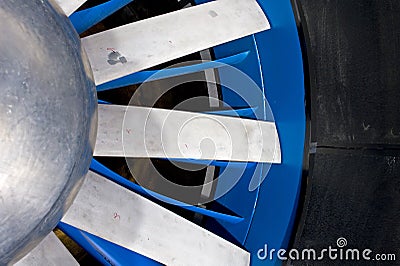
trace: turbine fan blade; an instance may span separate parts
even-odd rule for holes
[[[140,158],[158,158],[218,160],[253,162],[281,163],[281,155],[278,134],[274,123],[270,122],[207,114],[133,106],[104,105],[100,104],[99,107],[97,139],[94,154],[96,156],[106,156]]]
[[[104,83],[130,74],[189,54],[265,30],[270,28],[269,23],[263,12],[255,0],[218,0],[173,12],[126,25],[83,38],[82,43],[88,55],[94,75],[96,85]]]
[[[67,15],[65,16],[69,16],[74,12],[82,5],[88,0],[55,0],[55,1],[64,12]]]
[[[116,184],[93,172],[89,172],[74,202],[61,221],[95,235],[162,263],[168,265],[192,265],[194,261],[199,265],[248,265],[250,258],[249,253],[242,249],[166,209]]]
[[[79,266],[79,264],[53,232],[52,232],[41,241],[35,248],[19,261],[13,265],[18,266],[44,265],[59,265],[61,264],[67,266]]]

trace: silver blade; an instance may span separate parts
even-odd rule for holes
[[[90,171],[89,172],[74,202],[62,220],[64,222],[136,252],[167,265],[248,265],[250,260],[249,253],[214,234],[192,223],[170,211]]]
[[[69,16],[81,6],[88,0],[54,0],[61,8],[67,16]]]
[[[212,2],[188,8],[126,25],[90,36],[82,39],[82,43],[88,55],[94,74],[95,81],[98,85],[147,68],[211,47],[249,35],[271,28],[263,12],[255,0],[218,0]]]
[[[242,161],[276,163],[281,163],[281,155],[278,135],[274,122],[269,122],[190,112],[133,106],[99,105],[98,116],[98,129],[94,156],[107,156],[141,158],[147,157],[152,158],[164,158],[189,159]]]
[[[59,265],[72,266],[80,265],[69,252],[67,249],[52,231],[46,238],[42,240],[38,246],[37,246],[29,253],[14,265],[17,266],[30,266],[34,265],[47,266],[53,265],[55,266]]]

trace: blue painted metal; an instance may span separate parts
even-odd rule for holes
[[[217,68],[221,68],[227,65],[233,65],[237,64],[241,62],[248,56],[249,52],[245,51],[246,52],[239,52],[233,55],[227,56],[223,58],[213,61],[209,61],[191,65],[164,69],[160,70],[156,70],[142,71],[134,73],[129,75],[97,86],[97,91],[102,91],[122,87],[141,83],[151,81],[173,77],[203,71],[208,69]]]
[[[298,203],[302,173],[302,169],[305,135],[304,77],[302,57],[298,34],[290,0],[278,0],[274,1],[266,0],[258,0],[260,4],[270,21],[272,29],[255,36],[266,89],[265,93],[274,115],[281,143],[282,159],[282,165],[272,165],[267,178],[261,185],[253,219],[244,245],[252,254],[252,265],[263,265],[282,264],[278,259],[261,261],[257,257],[257,251],[267,245],[271,248],[287,248],[288,242],[292,234],[294,220]]]
[[[244,108],[234,108],[230,110],[222,110],[205,112],[205,113],[217,115],[229,116],[233,116],[251,118],[255,118],[254,112],[255,113],[258,109],[257,105],[256,107]]]
[[[78,33],[80,34],[87,30],[104,19],[117,11],[128,4],[134,0],[111,0],[109,1],[91,8],[75,12],[69,17],[73,25]]]
[[[189,163],[197,165],[202,165],[207,166],[207,165],[219,167],[227,167],[229,164],[229,167],[234,168],[237,170],[249,167],[255,166],[258,163],[252,162],[237,162],[219,161],[201,160],[191,159],[171,158],[160,158],[162,159],[169,160],[174,162]]]
[[[266,244],[273,249],[286,248],[293,229],[293,224],[298,202],[302,170],[303,149],[305,136],[304,75],[299,40],[290,0],[257,0],[271,22],[271,30],[237,40],[214,48],[216,60],[192,66],[179,67],[160,71],[144,71],[98,86],[98,91],[139,83],[149,78],[153,80],[201,71],[210,68],[218,68],[220,83],[228,85],[221,87],[224,102],[231,106],[258,106],[258,108],[243,110],[245,116],[252,114],[259,119],[275,121],[280,138],[282,155],[282,164],[276,165],[249,163],[236,163],[216,162],[189,160],[182,161],[200,164],[211,164],[221,167],[220,172],[227,174],[245,168],[242,177],[232,190],[217,200],[220,205],[236,213],[238,217],[200,208],[182,203],[147,190],[125,179],[93,160],[91,169],[103,175],[117,183],[142,195],[154,199],[162,199],[168,202],[213,218],[208,220],[205,227],[238,244],[244,246],[252,255],[251,265],[270,265],[281,264],[276,257],[272,260],[259,260],[256,252]],[[248,86],[230,72],[228,68],[219,67],[218,63],[234,65],[253,80],[256,86]],[[245,99],[229,89],[230,85],[247,95]],[[232,112],[225,111],[217,113],[223,115],[236,115]],[[197,4],[208,2],[208,0],[196,0]],[[258,86],[257,94],[253,89]],[[261,185],[253,187],[254,183]]]
[[[69,225],[62,222],[58,222],[60,223],[56,226],[61,230],[73,240],[77,243],[96,259],[101,263],[104,265],[111,265],[105,258],[105,257],[101,255],[93,245],[89,243],[83,235],[81,231],[74,227]]]
[[[163,265],[149,258],[108,241],[89,233],[64,223],[60,222],[57,227],[61,230],[83,248],[91,255],[104,265],[111,265],[115,266],[124,265],[143,265],[156,266]]]
[[[259,88],[263,88],[262,75],[258,63],[258,59],[257,48],[255,44],[253,36],[249,36],[214,48],[214,53],[217,58],[231,52],[246,48],[250,50],[249,56],[242,62],[234,66],[251,78],[256,83],[250,87],[247,81],[243,80],[229,69],[220,69],[218,72],[221,83],[227,86],[221,86],[223,101],[232,106],[244,105],[257,106],[261,107],[255,111],[255,116],[259,119],[265,119],[264,100],[261,93],[255,93]],[[232,190],[217,200],[221,204],[244,218],[242,223],[232,226],[223,222],[219,222],[226,231],[237,241],[242,244],[245,239],[251,223],[258,194],[258,188],[254,191],[249,191],[248,186],[250,180],[254,177],[261,179],[261,171],[255,163],[254,165],[248,165],[241,178]],[[227,173],[232,172],[232,176],[237,170],[231,165],[228,167],[222,167],[221,170]],[[246,95],[246,100],[237,94]],[[220,186],[218,183],[217,188],[217,193]],[[227,88],[229,87],[236,91]],[[269,120],[273,120],[271,117]]]
[[[270,120],[273,113],[280,137],[283,161],[281,165],[259,164],[250,172],[250,164],[240,180],[232,190],[218,200],[219,203],[243,217],[244,222],[233,225],[218,221],[224,230],[219,233],[229,239],[232,238],[242,244],[252,255],[252,265],[263,265],[280,264],[276,257],[272,260],[262,261],[257,258],[257,251],[267,245],[272,248],[286,248],[293,229],[293,224],[298,202],[302,171],[303,150],[305,137],[304,75],[300,44],[290,0],[278,1],[257,0],[269,18],[271,25],[271,30],[249,37],[234,41],[214,48],[214,53],[217,58],[226,56],[227,53],[233,53],[237,50],[249,49],[250,53],[246,60],[235,66],[248,75],[255,81],[269,102],[260,105],[259,99],[246,98],[250,105],[265,106],[261,108],[263,119]],[[223,101],[232,106],[245,105],[244,100],[231,90],[222,86]],[[227,69],[219,69],[219,76],[222,84],[228,82],[233,83],[237,82]],[[254,191],[249,191],[249,177],[254,174],[259,175],[260,181],[267,177]],[[267,109],[269,103],[272,113]],[[255,114],[260,118],[260,113]],[[198,3],[206,1],[198,0]],[[208,226],[214,226],[212,222]],[[231,169],[221,169],[226,171]]]
[[[233,225],[229,225],[223,221],[215,221],[217,223],[224,228],[225,232],[221,231],[222,236],[227,237],[228,233],[230,240],[234,239],[238,243],[243,244],[247,234],[253,215],[254,208],[258,195],[259,190],[250,191],[247,189],[250,181],[254,176],[260,176],[261,172],[261,167],[255,163],[246,166],[245,170],[237,184],[227,193],[218,199],[217,202],[226,208],[231,210],[244,218],[244,222]],[[218,179],[217,191],[222,182],[229,182],[229,176],[235,176],[238,170],[230,166],[221,167],[220,171],[225,173],[226,177],[225,180]],[[213,229],[214,221],[209,221],[208,222],[207,226]]]
[[[98,99],[98,104],[111,104],[109,102],[102,100]]]
[[[109,169],[94,159],[92,159],[90,169],[100,174],[118,184],[124,187],[145,197],[153,199],[157,199],[167,203],[172,204],[193,212],[197,213],[223,221],[234,224],[243,221],[243,217],[235,216],[231,215],[213,211],[184,203],[179,201],[165,196],[144,188],[124,178],[113,171]]]

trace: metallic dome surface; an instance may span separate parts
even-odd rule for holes
[[[28,252],[55,227],[72,202],[88,170],[93,151],[97,125],[97,102],[95,88],[90,67],[80,43],[80,39],[67,18],[55,4],[46,0],[8,0],[0,2],[0,265],[13,263]]]

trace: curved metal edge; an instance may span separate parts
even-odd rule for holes
[[[280,135],[283,160],[281,165],[273,165],[266,180],[261,184],[260,193],[248,236],[245,242],[245,247],[252,253],[252,265],[270,265],[281,264],[276,256],[269,260],[258,259],[257,253],[267,245],[269,249],[287,248],[292,232],[297,209],[301,184],[306,123],[304,98],[305,100],[304,76],[302,55],[298,33],[290,0],[282,1],[274,1],[258,0],[271,22],[271,30],[257,35],[256,39],[259,51],[261,65],[265,74],[266,96],[274,114],[277,127]]]

